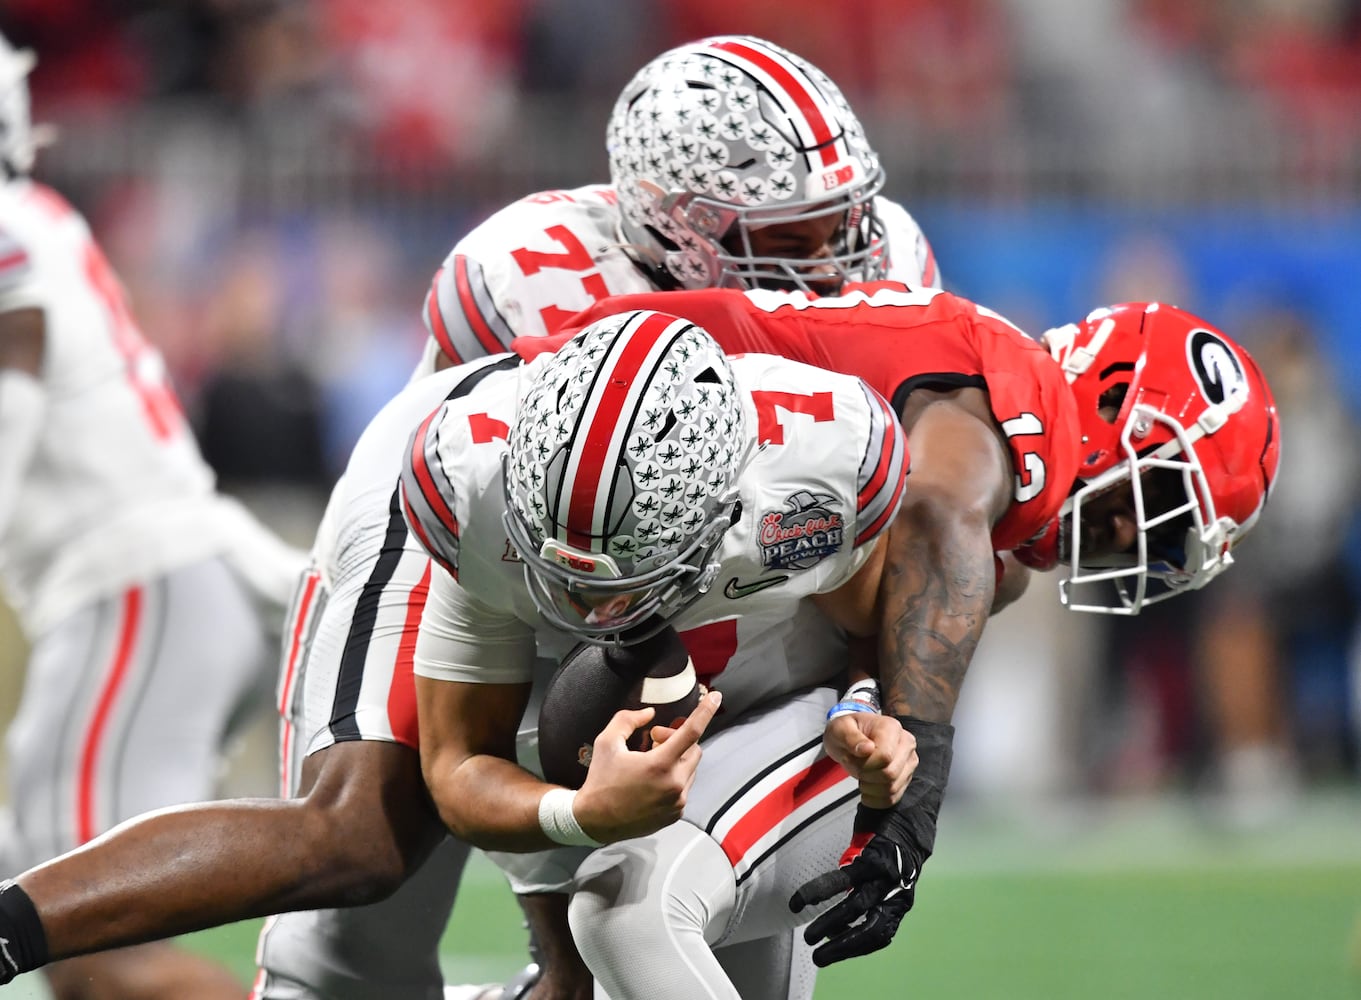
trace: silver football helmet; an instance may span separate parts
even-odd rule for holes
[[[593,323],[562,347],[535,377],[512,426],[504,468],[507,532],[524,563],[526,580],[538,609],[550,623],[584,640],[605,645],[625,645],[648,638],[710,587],[720,568],[714,556],[735,512],[738,477],[749,453],[744,412],[729,363],[714,340],[698,326],[667,314],[636,310]]]
[[[756,37],[717,36],[670,50],[646,65],[622,91],[608,124],[607,145],[612,183],[618,193],[624,238],[644,262],[681,287],[797,287],[813,291],[828,283],[882,279],[889,261],[883,226],[874,211],[874,198],[884,185],[884,170],[842,93],[824,73],[792,52]],[[751,233],[764,227],[816,219],[830,221],[833,234],[822,253],[810,259],[756,255]]]

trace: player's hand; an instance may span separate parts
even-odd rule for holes
[[[816,877],[800,887],[789,903],[796,914],[808,906],[845,896],[808,925],[804,934],[806,942],[814,946],[813,959],[818,967],[885,948],[892,940],[902,919],[913,906],[916,883],[927,852],[920,849],[906,819],[896,810],[874,810],[861,806],[856,816],[856,833],[837,870]]]
[[[585,833],[603,843],[644,836],[679,820],[701,756],[700,739],[719,708],[721,693],[714,691],[705,695],[683,724],[673,730],[662,743],[642,752],[628,750],[626,742],[635,730],[651,721],[655,709],[619,710],[594,741],[590,768],[575,801],[574,812]]]
[[[917,766],[916,739],[895,717],[868,712],[851,712],[835,717],[829,721],[824,732],[824,747],[828,755],[858,781],[862,805],[877,809],[887,809],[896,804],[902,796]]]
[[[674,721],[672,726],[654,724],[649,731],[649,736],[652,746],[657,746],[665,742],[679,731],[678,727],[685,722],[685,717]],[[709,692],[709,688],[700,682],[697,687],[700,699]]]

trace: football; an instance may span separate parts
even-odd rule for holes
[[[693,710],[704,693],[685,648],[674,629],[667,627],[655,636],[634,646],[605,647],[581,643],[567,653],[549,682],[540,712],[538,734],[540,763],[545,780],[574,789],[581,786],[589,767],[594,740],[618,710],[656,707],[655,720],[635,732],[627,743],[631,750],[645,750],[651,747],[650,729],[655,725],[675,726]]]

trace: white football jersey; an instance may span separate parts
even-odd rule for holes
[[[202,458],[167,379],[162,356],[142,338],[119,282],[81,217],[53,190],[31,181],[0,184],[0,313],[35,307],[45,314],[45,340],[40,381],[45,395],[44,424],[32,461],[23,472],[15,512],[0,532],[0,576],[28,634],[36,635],[81,605],[153,576],[219,554],[230,554],[253,572],[264,569],[272,595],[282,606],[300,561],[278,562],[287,551],[236,503],[214,495],[214,475]]]
[[[724,694],[728,713],[835,675],[845,664],[837,657],[813,657],[798,665],[788,664],[782,646],[801,598],[834,590],[854,575],[897,510],[909,464],[905,436],[887,403],[857,378],[831,373],[772,355],[744,355],[731,360],[751,433],[759,442],[740,478],[740,511],[717,551],[722,570],[711,588],[673,620],[683,638],[698,636],[697,671]],[[471,682],[518,683],[533,681],[535,654],[559,659],[576,641],[550,628],[541,618],[527,588],[519,558],[505,531],[502,461],[519,402],[543,360],[489,377],[471,392],[445,402],[420,425],[403,461],[403,505],[414,532],[444,570],[433,575],[416,652],[414,672],[428,677]],[[736,655],[740,639],[750,655]]]
[[[406,447],[417,425],[461,386],[464,394],[486,378],[506,378],[505,371],[519,369],[523,364],[517,355],[504,354],[440,371],[408,385],[379,411],[366,427],[351,453],[347,467],[334,486],[321,520],[310,556],[321,583],[332,596],[361,586],[370,576],[392,524],[391,515]]]
[[[543,336],[558,329],[567,317],[608,296],[659,290],[652,277],[634,263],[623,248],[616,194],[611,186],[595,185],[570,190],[539,192],[501,209],[458,241],[436,275],[422,311],[431,336],[418,376],[432,370],[437,349],[457,363],[508,349],[514,336]],[[934,256],[918,224],[901,205],[879,196],[875,205],[886,230],[891,259],[888,277],[914,287],[941,287]]]

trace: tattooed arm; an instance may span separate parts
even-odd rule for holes
[[[902,418],[908,433],[912,467],[901,511],[889,534],[880,591],[882,613],[879,654],[880,679],[885,712],[936,722],[950,721],[964,675],[993,604],[996,573],[990,532],[1009,506],[1012,473],[1010,459],[982,390],[970,388],[944,393],[917,391],[904,406]]]
[[[914,736],[918,763],[905,792],[893,808],[858,807],[853,838],[837,869],[807,881],[790,900],[792,910],[839,899],[806,927],[805,940],[814,946],[813,959],[819,967],[887,947],[913,903],[920,869],[934,849],[936,823],[950,769],[953,727],[949,724],[965,674],[994,601],[996,573],[990,533],[1009,505],[1012,471],[1009,456],[981,389],[968,388],[946,393],[915,391],[901,414],[913,463],[903,504],[887,539],[878,594],[880,611],[879,670],[883,709]]]

